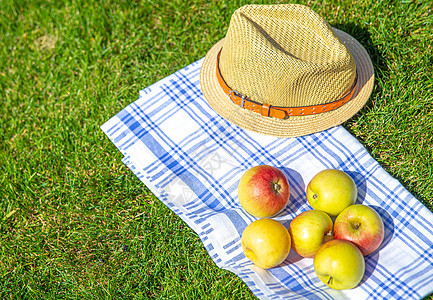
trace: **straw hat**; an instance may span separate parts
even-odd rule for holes
[[[363,46],[347,33],[331,27],[325,20],[306,6],[290,4],[280,5],[246,5],[236,10],[232,16],[226,36],[211,48],[204,59],[200,74],[200,86],[207,101],[216,112],[229,121],[239,126],[259,133],[283,137],[296,137],[324,130],[342,123],[351,117],[363,107],[372,92],[374,77],[373,65],[369,56]]]

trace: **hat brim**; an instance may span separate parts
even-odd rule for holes
[[[342,42],[348,47],[355,61],[358,74],[358,80],[356,89],[350,101],[339,108],[331,111],[313,115],[305,116],[293,116],[286,119],[279,119],[270,117],[266,117],[254,112],[244,109],[233,103],[220,86],[216,74],[216,64],[217,56],[224,44],[224,38],[216,43],[208,52],[203,62],[200,73],[200,85],[205,98],[213,109],[224,118],[242,128],[263,134],[286,138],[289,137],[297,137],[325,130],[343,123],[354,115],[364,106],[371,94],[374,83],[374,71],[372,62],[367,52],[361,44],[354,38],[348,34],[340,30],[333,28],[333,29]]]

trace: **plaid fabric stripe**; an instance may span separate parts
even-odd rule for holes
[[[346,298],[350,299],[383,298],[419,299],[433,291],[433,214],[416,199],[395,179],[385,172],[360,143],[341,126],[303,137],[291,139],[282,139],[260,135],[242,129],[227,122],[213,111],[204,99],[200,89],[199,75],[202,59],[194,63],[141,91],[139,99],[125,108],[100,127],[125,157],[123,161],[156,196],[187,223],[199,236],[214,262],[220,267],[236,273],[249,287],[258,298],[275,299],[323,299]],[[336,291],[328,288],[315,276],[311,259],[301,259],[292,251],[286,261],[279,267],[268,270],[261,270],[250,263],[243,254],[239,239],[244,228],[256,219],[244,212],[237,200],[237,185],[240,178],[247,169],[258,164],[268,164],[278,167],[286,173],[291,186],[290,204],[276,218],[287,227],[292,219],[301,212],[310,209],[305,196],[305,186],[318,171],[328,168],[339,168],[350,174],[359,188],[358,202],[373,206],[383,218],[386,230],[384,243],[380,250],[366,257],[366,272],[362,283],[354,290]]]

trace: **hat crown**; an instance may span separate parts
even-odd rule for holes
[[[329,103],[340,98],[352,88],[356,75],[356,67],[353,57],[348,49],[341,41],[326,21],[306,6],[293,4],[283,5],[246,5],[236,10],[232,16],[221,53],[219,67],[226,83],[234,90],[243,94],[254,101],[275,106],[294,107]]]

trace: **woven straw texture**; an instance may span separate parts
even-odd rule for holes
[[[221,53],[220,64],[220,69],[227,83],[231,88],[244,94],[254,101],[277,106],[304,106],[331,102],[341,97],[352,87],[356,73],[356,67],[353,59],[347,48],[334,33],[328,23],[306,6],[298,5],[283,6],[249,5],[236,10],[231,19],[224,46]]]
[[[331,28],[327,22],[309,8],[301,5],[287,4],[283,5],[248,5],[240,8],[234,12],[225,38],[213,46],[207,54],[201,70],[200,83],[205,98],[218,113],[229,121],[243,128],[266,134],[282,137],[294,137],[320,131],[342,123],[355,114],[364,105],[371,93],[374,81],[373,66],[365,49],[351,36],[339,30]],[[356,90],[351,100],[340,108],[332,111],[310,116],[289,117],[283,120],[264,116],[241,108],[233,103],[221,89],[215,75],[216,57],[221,50],[220,67],[222,75],[227,83],[232,89],[242,93],[254,101],[277,106],[293,107],[328,103],[337,100],[350,90],[358,70],[358,81]]]

